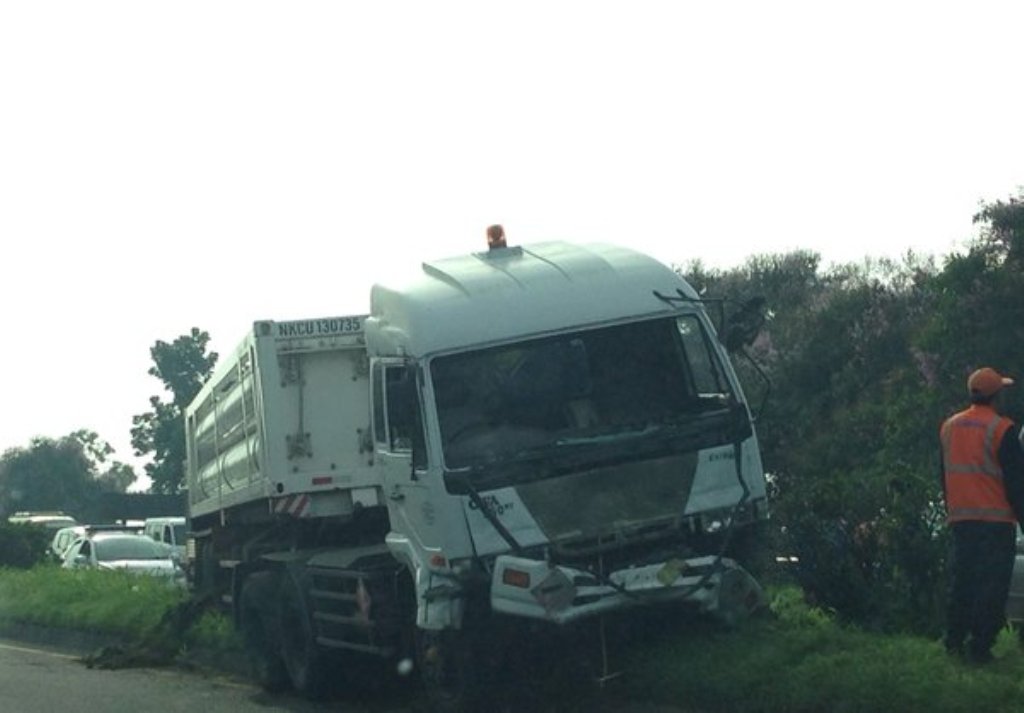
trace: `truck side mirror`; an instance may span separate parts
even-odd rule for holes
[[[736,313],[730,316],[723,333],[722,341],[729,352],[735,352],[753,343],[763,327],[766,320],[765,309],[765,299],[761,297],[754,297],[744,302]]]

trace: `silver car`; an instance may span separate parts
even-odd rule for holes
[[[169,548],[145,536],[120,532],[101,532],[76,538],[65,554],[62,566],[69,569],[92,568],[104,570],[118,570],[166,578],[176,584],[185,585],[184,572],[171,557]]]

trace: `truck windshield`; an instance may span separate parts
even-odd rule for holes
[[[611,326],[435,358],[430,366],[446,468],[455,469],[515,460],[519,454],[537,453],[537,449],[642,438],[669,425],[678,425],[727,409],[734,399],[716,351],[712,348],[708,333],[694,314]]]

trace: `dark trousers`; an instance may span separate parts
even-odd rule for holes
[[[1005,610],[1015,557],[1016,525],[1011,523],[965,521],[952,524],[952,550],[951,554],[946,646],[951,649],[962,650],[966,643],[971,654],[984,656],[989,652],[999,631],[1005,623]]]

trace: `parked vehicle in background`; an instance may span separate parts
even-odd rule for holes
[[[185,517],[158,517],[146,519],[143,528],[143,534],[152,539],[169,547],[174,557],[180,560],[185,551],[187,526]]]
[[[62,562],[65,554],[70,546],[76,539],[85,535],[87,531],[87,527],[80,525],[64,527],[56,531],[49,547],[49,553],[52,559],[58,562]]]
[[[184,572],[171,557],[169,548],[143,535],[114,531],[99,531],[77,538],[66,551],[62,567],[69,569],[81,569],[122,570],[130,573],[164,577],[184,586]]]
[[[36,512],[22,511],[15,513],[8,518],[8,522],[16,524],[26,524],[42,526],[51,529],[55,530],[67,527],[72,527],[79,524],[74,517],[60,511],[42,511]]]

